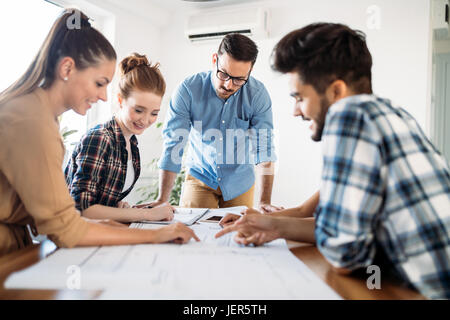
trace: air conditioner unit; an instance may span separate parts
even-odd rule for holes
[[[208,40],[218,39],[229,33],[237,33],[260,38],[268,37],[269,33],[268,26],[269,21],[268,10],[259,8],[257,9],[246,9],[223,11],[197,13],[188,17],[185,32],[186,37],[192,42],[196,42]]]

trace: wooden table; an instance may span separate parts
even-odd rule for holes
[[[345,276],[337,274],[326,261],[315,246],[293,242],[288,242],[291,252],[301,260],[344,299],[362,299],[366,300],[383,299],[425,299],[419,293],[402,286],[390,280],[387,280],[381,277],[381,290],[374,289],[370,291],[367,287],[366,282],[368,275],[364,278],[360,276]],[[100,295],[102,291],[62,290],[17,290],[5,289],[3,285],[5,280],[11,273],[25,268],[43,259],[57,248],[51,241],[47,240],[42,243],[26,248],[0,258],[0,300],[11,299],[25,299],[29,300],[40,299],[44,300],[51,299],[59,300],[62,299],[94,299]]]
[[[288,241],[288,245],[292,253],[304,263],[335,291],[344,299],[359,300],[421,300],[426,299],[421,294],[404,286],[394,279],[381,276],[381,289],[376,289],[370,290],[367,286],[367,278],[372,274],[356,275],[341,275],[335,272],[316,247],[312,245],[293,242]]]

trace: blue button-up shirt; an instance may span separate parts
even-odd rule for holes
[[[235,198],[249,190],[255,182],[254,165],[263,162],[272,162],[276,160],[273,143],[273,126],[271,100],[267,90],[261,82],[251,77],[246,84],[226,100],[219,98],[216,93],[212,80],[214,73],[210,71],[196,74],[184,80],[175,91],[170,102],[166,122],[163,129],[164,147],[159,164],[160,169],[177,172],[181,169],[181,161],[185,146],[189,139],[186,166],[192,176],[200,180],[213,189],[220,188],[225,201]]]

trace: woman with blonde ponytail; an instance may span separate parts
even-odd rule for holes
[[[73,110],[79,114],[84,115],[94,102],[107,99],[106,89],[114,74],[116,61],[116,54],[112,46],[104,36],[90,25],[89,20],[82,12],[75,10],[66,10],[56,21],[35,58],[23,76],[0,94],[0,144],[2,148],[0,155],[0,256],[32,244],[27,225],[35,233],[47,235],[57,246],[64,247],[165,242],[169,241],[186,242],[193,238],[198,239],[191,229],[181,224],[175,224],[156,230],[144,230],[130,229],[116,222],[96,221],[81,217],[67,189],[63,173],[61,169],[64,151],[57,117],[66,111]],[[75,25],[69,28],[68,19],[72,21],[75,16]]]
[[[123,59],[119,65],[121,76],[119,87],[118,101],[120,106],[118,113],[107,123],[94,127],[85,134],[75,149],[65,171],[66,181],[77,208],[81,211],[83,216],[94,219],[111,219],[122,222],[129,222],[147,220],[172,220],[174,208],[166,203],[155,208],[130,208],[129,204],[122,201],[132,190],[140,174],[140,156],[136,136],[141,134],[156,121],[160,110],[161,101],[165,91],[165,82],[159,70],[158,65],[151,65],[145,55],[135,53]]]

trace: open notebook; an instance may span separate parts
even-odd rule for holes
[[[207,213],[209,209],[205,208],[176,208],[174,214],[174,219],[170,221],[141,221],[142,223],[159,224],[170,224],[178,222],[181,222],[188,226],[189,226],[193,224]]]

